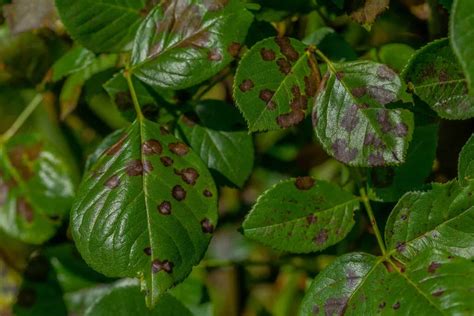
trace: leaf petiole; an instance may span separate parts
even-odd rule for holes
[[[364,188],[359,189],[361,201],[363,202],[363,203],[369,218],[372,227],[378,243],[379,247],[382,251],[382,255],[385,256],[387,252],[380,232],[374,215],[371,207],[369,199],[366,192]]]
[[[144,117],[139,104],[135,89],[132,82],[131,73],[129,69],[124,70],[124,77],[126,78],[127,82],[130,92],[135,111],[136,111],[137,117],[141,121]]]
[[[11,137],[15,135],[17,131],[18,131],[28,118],[34,111],[36,109],[43,99],[43,97],[41,94],[37,94],[30,102],[20,115],[18,117],[12,125],[4,134],[0,136],[0,144],[6,143]]]

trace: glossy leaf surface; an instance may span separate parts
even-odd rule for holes
[[[52,78],[53,82],[57,81],[61,79],[66,76],[76,72],[90,65],[95,59],[94,55],[91,51],[79,46],[72,49],[64,55],[57,61],[55,63],[52,68]]]
[[[78,196],[72,211],[72,233],[79,251],[87,263],[96,270],[108,276],[119,277],[130,277],[141,276],[148,293],[148,304],[152,306],[156,304],[159,296],[172,286],[183,280],[203,256],[217,221],[216,190],[209,172],[198,156],[185,144],[171,135],[162,127],[147,120],[134,122],[114,145],[107,149],[86,175],[79,189]]]
[[[474,302],[469,288],[474,281],[474,264],[470,261],[463,258],[452,257],[445,253],[435,250],[429,250],[419,255],[406,265],[403,273],[393,262],[383,262],[380,258],[364,253],[350,253],[340,257],[315,278],[302,303],[300,315],[401,315],[470,315],[474,310]]]
[[[430,43],[416,52],[404,70],[402,75],[414,92],[417,95],[433,109],[440,116],[447,119],[466,119],[474,116],[474,98],[468,95],[467,82],[459,63],[450,46],[448,39],[442,39]]]
[[[240,0],[171,0],[161,2],[147,17],[141,25],[135,38],[132,56],[132,71],[140,79],[151,86],[174,89],[182,89],[200,83],[216,74],[232,61],[238,54],[252,20],[252,16]]]
[[[387,247],[395,256],[403,258],[412,258],[426,248],[434,248],[443,249],[456,255],[471,259],[474,255],[474,181],[470,181],[465,187],[460,186],[456,181],[445,184],[433,184],[433,190],[426,192],[411,192],[404,195],[394,208],[387,222],[385,230],[385,236]]]
[[[359,207],[359,200],[350,193],[341,189],[334,185],[323,181],[319,181],[309,177],[302,177],[279,183],[261,196],[243,223],[244,235],[276,249],[298,253],[306,253],[324,249],[342,240],[349,232],[354,225],[353,214]]]
[[[56,6],[60,16],[61,20],[72,37],[83,46],[95,52],[117,52],[131,49],[131,43],[143,17],[150,8],[148,6],[153,4],[154,1],[136,0],[56,0]]]
[[[241,187],[250,174],[253,166],[254,152],[252,136],[245,131],[240,129],[244,122],[237,110],[233,106],[221,101],[208,100],[200,102],[195,108],[195,112],[190,112],[181,117],[179,122],[179,126],[184,138],[207,165],[214,174],[217,179],[221,178],[225,182],[229,182],[234,185]]]
[[[305,117],[307,108],[316,92],[319,79],[314,58],[310,57],[310,53],[305,51],[306,46],[297,40],[288,38],[276,37],[263,40],[254,45],[245,55],[239,64],[234,83],[234,97],[239,108],[247,122],[250,131],[256,131],[273,130],[290,127],[299,124]]]
[[[368,61],[357,61],[348,63],[331,64],[320,87],[321,91],[318,95],[313,110],[313,125],[317,136],[326,151],[338,160],[350,165],[369,167],[400,164],[405,161],[405,157],[413,131],[413,116],[410,111],[401,109],[388,109],[384,106],[398,99],[401,87],[400,79],[394,71],[384,65]]]
[[[74,185],[72,177],[72,172],[64,157],[56,150],[47,144],[38,135],[21,135],[12,139],[6,144],[0,147],[0,226],[8,235],[28,243],[40,244],[52,237],[61,224],[61,220],[67,215],[74,195]]]

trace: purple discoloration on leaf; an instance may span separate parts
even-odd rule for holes
[[[350,161],[354,160],[357,155],[358,151],[356,148],[348,148],[347,140],[343,139],[336,139],[335,143],[332,145],[332,149],[334,153],[334,157],[340,161],[345,163],[349,163]]]
[[[183,156],[187,154],[189,150],[189,149],[187,145],[181,142],[176,142],[178,143],[172,143],[168,145],[169,150],[175,154],[179,156]]]
[[[385,164],[385,160],[382,153],[376,152],[378,153],[373,153],[368,156],[368,162],[370,166],[381,166]]]
[[[283,74],[287,75],[291,73],[291,65],[289,61],[287,59],[283,58],[278,58],[276,62],[279,67],[279,69]]]
[[[201,220],[201,224],[202,232],[205,233],[210,233],[210,234],[214,232],[214,226],[208,218],[204,218],[206,219]]]
[[[307,220],[308,225],[311,225],[317,222],[317,216],[313,215],[315,214],[311,214],[306,217],[306,222]]]
[[[371,133],[367,133],[365,136],[364,141],[364,145],[368,146],[370,145],[377,149],[381,149],[385,148],[385,146],[381,139],[376,136],[375,134]]]
[[[197,180],[199,176],[199,173],[193,168],[185,168],[181,170],[174,170],[175,174],[181,176],[182,180],[188,184],[191,185],[195,185]]]
[[[173,163],[174,162],[173,159],[167,156],[164,156],[160,158],[161,163],[166,167],[171,166]]]
[[[246,92],[251,90],[254,86],[254,85],[253,81],[249,79],[245,79],[239,86],[239,88],[242,92]]]
[[[109,188],[112,189],[113,189],[119,186],[120,184],[120,180],[118,176],[117,175],[113,175],[108,179],[107,180],[104,185]]]
[[[397,302],[392,305],[392,307],[394,310],[398,310],[399,309],[401,304],[400,303],[398,300]]]
[[[391,91],[379,86],[375,86],[371,85],[367,87],[367,91],[369,95],[379,103],[383,105],[390,103],[396,100],[397,97],[396,94]]]
[[[432,274],[435,273],[438,268],[441,267],[441,264],[437,262],[431,262],[427,269],[428,273]]]
[[[366,87],[365,87],[361,86],[363,87],[358,87],[354,88],[351,90],[351,94],[356,98],[359,98],[363,96],[367,93],[367,91]]]
[[[263,60],[266,61],[273,61],[276,57],[276,55],[274,51],[270,49],[263,48],[260,50],[260,54]]]
[[[162,153],[162,147],[161,143],[158,140],[154,139],[150,139],[152,140],[148,140],[142,144],[142,153],[145,155],[158,155]]]
[[[207,56],[208,60],[213,61],[218,61],[222,60],[222,54],[217,49],[213,49],[209,51]]]
[[[406,124],[402,123],[398,123],[395,127],[394,130],[394,134],[399,137],[405,137],[408,133],[408,126]]]
[[[209,198],[213,196],[212,192],[207,189],[206,188],[203,192],[203,194],[204,196]]]
[[[267,104],[268,104],[269,100],[270,102],[275,92],[269,89],[262,89],[259,94],[259,98],[265,102]]]
[[[377,77],[382,80],[392,80],[397,76],[395,72],[391,69],[385,65],[382,65],[378,67],[377,72]]]
[[[34,217],[34,213],[33,209],[31,205],[25,198],[21,197],[19,197],[16,201],[16,210],[19,215],[27,222],[30,223],[33,221]]]
[[[174,264],[168,260],[164,260],[162,261],[158,259],[156,259],[152,261],[152,273],[157,273],[161,271],[163,271],[167,273],[172,273],[173,268]]]
[[[341,121],[341,126],[348,132],[352,132],[355,128],[357,125],[359,121],[359,119],[357,115],[358,109],[358,105],[354,104],[348,109],[347,109]]]
[[[405,251],[406,247],[405,243],[401,242],[397,242],[395,247],[398,252],[401,253]]]
[[[348,299],[344,297],[340,297],[342,298],[328,298],[324,304],[324,307],[325,315],[336,315],[340,316],[344,315],[347,305]]]
[[[182,186],[178,185],[177,185],[173,187],[172,191],[172,195],[177,201],[181,201],[185,199],[186,197],[186,192]]]
[[[393,127],[391,122],[390,121],[389,114],[388,110],[384,109],[382,110],[380,110],[377,114],[377,121],[380,125],[381,131],[385,133],[387,133],[392,130]]]
[[[348,268],[346,276],[347,280],[348,286],[352,288],[356,286],[360,278],[354,270]]]
[[[172,207],[170,202],[168,201],[163,201],[163,202],[159,204],[157,208],[159,213],[163,215],[170,215],[171,213]]]
[[[324,244],[327,241],[328,237],[328,232],[330,232],[326,229],[321,229],[316,235],[313,240],[315,244],[320,245]]]

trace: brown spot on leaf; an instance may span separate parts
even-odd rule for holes
[[[281,53],[290,61],[292,62],[296,62],[299,58],[299,54],[294,48],[291,44],[290,38],[286,37],[277,37],[276,36],[275,41],[280,48]]]
[[[362,86],[360,87],[358,87],[351,89],[351,93],[355,98],[359,98],[363,96],[367,93],[367,91],[366,87]]]
[[[427,269],[428,273],[432,274],[435,273],[438,268],[441,267],[441,264],[437,262],[431,262]]]
[[[326,229],[321,229],[316,235],[313,240],[315,244],[320,245],[324,244],[327,241],[328,237],[328,232],[330,232]]]
[[[161,126],[160,129],[160,134],[162,135],[166,135],[170,134],[169,130],[167,128],[163,126]]]
[[[161,271],[163,271],[167,273],[172,273],[173,268],[174,264],[168,260],[165,260],[161,261],[158,259],[156,259],[152,261],[152,273],[157,273]]]
[[[199,176],[199,173],[193,168],[185,168],[181,170],[180,171],[176,169],[174,170],[175,174],[181,176],[182,180],[188,184],[191,185],[195,185],[196,182]]]
[[[265,102],[268,103],[272,98],[275,92],[271,90],[267,89],[262,89],[259,94],[259,98]]]
[[[212,192],[210,190],[206,189],[203,191],[203,195],[206,197],[208,197],[208,198],[213,196]]]
[[[109,188],[112,189],[113,189],[119,186],[120,184],[120,178],[116,175],[114,175],[107,179],[104,185]]]
[[[157,208],[160,214],[165,215],[170,215],[171,213],[172,207],[170,202],[168,201],[164,201],[160,204],[159,204]]]
[[[144,247],[144,252],[147,256],[151,256],[152,252],[151,247],[146,247],[145,249]]]
[[[142,161],[137,159],[135,160],[129,161],[126,166],[125,171],[129,176],[140,176],[144,174],[144,173],[148,173],[152,171],[153,169],[151,162],[147,161],[142,162]]]
[[[213,49],[209,51],[207,56],[208,60],[213,61],[218,61],[222,60],[222,55],[217,49]]]
[[[379,309],[383,309],[386,305],[386,302],[384,301],[382,302],[378,305]]]
[[[201,220],[201,224],[202,232],[204,233],[208,233],[212,234],[214,231],[214,226],[210,221],[208,218],[204,218],[206,219]]]
[[[357,155],[358,151],[356,148],[349,148],[348,145],[347,141],[344,139],[336,139],[336,140],[332,146],[333,154],[334,152],[334,157],[340,161],[346,163],[348,163],[355,159]]]
[[[382,153],[373,153],[368,156],[368,162],[370,166],[381,166],[385,164],[385,160]]]
[[[401,304],[400,303],[398,300],[397,302],[392,305],[392,307],[394,310],[398,310],[399,309]]]
[[[214,12],[217,11],[222,10],[227,4],[229,0],[204,0],[204,5],[208,11]]]
[[[385,65],[382,65],[377,68],[377,77],[382,80],[392,80],[396,77],[396,73],[391,69]]]
[[[281,72],[286,75],[290,74],[291,72],[291,65],[289,61],[287,59],[283,58],[278,58],[276,62],[279,67],[280,72]]]
[[[192,127],[199,123],[200,121],[199,117],[197,116],[195,112],[187,112],[182,116],[181,121],[189,127]]]
[[[164,156],[160,158],[161,163],[166,167],[171,166],[173,163],[174,162],[173,159],[167,156]]]
[[[239,55],[241,48],[241,44],[237,42],[232,42],[228,47],[228,49],[227,49],[229,53],[232,57],[237,57]]]
[[[295,85],[293,85],[291,89],[293,97],[291,101],[290,106],[294,111],[299,110],[305,110],[307,107],[307,101],[308,101],[306,96],[301,94],[301,92],[299,86]]]
[[[315,108],[312,113],[312,123],[313,127],[317,127],[318,121],[318,116],[316,108]]]
[[[304,113],[300,111],[296,112],[291,112],[287,114],[283,114],[277,117],[277,124],[283,128],[287,128],[296,125],[304,119]]]
[[[348,108],[345,112],[341,121],[341,126],[348,132],[352,132],[357,125],[359,121],[359,117],[357,116],[358,112],[358,105],[354,104]]]
[[[309,214],[306,218],[306,220],[309,226],[310,225],[311,225],[317,222],[317,216],[316,216],[313,214]]]
[[[262,48],[260,51],[261,56],[264,61],[273,61],[276,57],[276,55],[274,51],[270,49]]]
[[[251,90],[254,86],[254,85],[253,81],[249,79],[245,79],[239,86],[239,88],[242,92],[246,92]]]
[[[405,243],[401,242],[397,242],[395,247],[398,252],[401,253],[405,251],[406,247]]]
[[[319,80],[318,76],[316,72],[312,70],[309,76],[305,76],[304,78],[305,88],[305,94],[309,97],[313,97],[315,96],[317,91],[317,87]]]
[[[381,109],[377,114],[377,121],[380,125],[381,129],[382,132],[386,133],[390,131],[393,127],[391,122],[390,121],[388,110],[384,109]]]
[[[339,81],[343,79],[345,74],[344,73],[343,71],[337,71],[335,75],[336,77]]]
[[[30,223],[33,221],[34,217],[34,213],[33,209],[31,205],[25,198],[21,197],[19,197],[16,201],[16,210],[19,216],[20,215],[26,222]]]
[[[172,189],[172,195],[177,201],[181,201],[185,199],[186,197],[186,192],[183,187],[179,185],[175,185]]]
[[[450,78],[446,70],[445,69],[441,69],[438,76],[438,81],[439,79],[440,83],[442,83],[446,82],[450,80]]]
[[[187,145],[181,142],[176,142],[178,143],[172,143],[168,145],[169,150],[175,154],[179,156],[183,156],[187,154],[189,150],[189,149]]]
[[[124,141],[126,140],[127,136],[126,134],[125,134],[121,136],[121,137],[118,141],[106,150],[106,155],[112,156],[117,154],[121,149],[123,146]]]
[[[150,140],[145,141],[142,146],[142,153],[145,155],[160,155],[162,152],[162,146],[160,142],[158,140],[154,139],[150,139]]]
[[[117,93],[116,92],[114,99],[115,103],[120,111],[125,111],[133,108],[133,103],[130,92],[121,91]]]
[[[325,315],[332,315],[330,316],[336,315],[340,316],[344,315],[347,305],[348,299],[344,297],[340,297],[342,298],[328,298],[324,304],[324,307]]]
[[[304,177],[300,177],[296,178],[295,183],[296,188],[299,190],[307,190],[311,189],[314,185],[315,184],[315,180],[311,177],[308,176]]]
[[[397,97],[396,94],[391,91],[384,88],[385,87],[371,85],[367,87],[367,91],[369,95],[379,103],[383,105],[390,103],[396,100]]]
[[[408,126],[404,123],[397,123],[394,129],[394,134],[399,137],[403,137],[407,135],[408,133]]]

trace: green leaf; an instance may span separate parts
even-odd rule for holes
[[[378,53],[381,62],[388,65],[391,68],[397,71],[397,72],[401,72],[408,62],[411,57],[415,51],[411,46],[405,44],[399,43],[391,43],[385,45],[381,47]]]
[[[405,157],[413,131],[413,116],[410,111],[402,109],[389,109],[384,106],[397,100],[400,93],[401,83],[397,74],[385,65],[369,61],[357,61],[348,63],[329,64],[328,70],[320,86],[320,90],[313,109],[313,124],[316,135],[326,151],[338,160],[350,165],[368,167],[399,164],[405,161]]]
[[[467,88],[471,96],[474,96],[474,52],[472,49],[472,43],[474,39],[474,35],[471,31],[473,26],[472,20],[474,17],[474,2],[470,0],[454,0],[452,7],[450,18],[450,34],[451,44],[456,55],[461,65],[467,80]],[[474,112],[474,107],[471,106],[471,113]]]
[[[33,244],[40,244],[52,237],[60,225],[63,218],[67,215],[73,199],[75,186],[73,182],[70,168],[62,154],[45,142],[37,135],[21,135],[13,138],[6,144],[0,147],[0,227],[8,234],[22,241]]]
[[[453,254],[470,259],[474,257],[474,182],[470,181],[465,187],[460,186],[456,181],[445,184],[433,184],[432,190],[428,192],[411,192],[404,195],[397,204],[390,215],[385,230],[385,237],[388,249],[397,257],[404,258],[412,258],[424,249],[434,247],[448,251]]]
[[[354,225],[353,214],[359,207],[358,198],[330,183],[316,180],[310,177],[301,177],[281,182],[267,191],[260,197],[243,223],[244,235],[276,249],[297,253],[306,253],[324,249],[342,240],[349,232]]]
[[[474,265],[471,261],[461,258],[452,257],[445,253],[435,250],[429,250],[416,257],[406,265],[402,273],[395,264],[365,253],[350,253],[339,258],[316,277],[303,300],[299,315],[392,315],[471,315],[474,311],[474,302],[471,291],[474,280]]]
[[[252,136],[245,131],[238,129],[243,125],[243,121],[239,113],[233,106],[221,101],[212,100],[202,101],[196,105],[195,112],[190,112],[183,115],[179,121],[180,130],[184,138],[199,155],[217,179],[223,178],[225,184],[229,182],[241,188],[253,169],[254,153]]]
[[[459,156],[458,169],[458,181],[463,184],[466,184],[469,180],[474,179],[474,135],[471,136],[462,149]]]
[[[329,59],[337,61],[347,61],[356,60],[358,57],[357,53],[349,44],[344,38],[341,34],[336,33],[336,31],[329,27],[321,27],[303,39],[303,42],[307,45],[316,45]]]
[[[466,119],[474,116],[474,98],[468,95],[466,80],[461,68],[449,45],[448,39],[442,39],[430,43],[419,50],[414,54],[406,67],[403,71],[402,75],[409,87],[441,117],[448,119]]]
[[[156,304],[159,296],[172,286],[183,280],[203,256],[217,221],[216,189],[209,172],[199,157],[182,142],[168,134],[167,130],[152,122],[144,119],[133,123],[116,143],[103,153],[101,157],[86,175],[80,187],[72,212],[72,232],[77,248],[87,263],[96,270],[110,277],[141,277],[148,294],[148,303],[151,307]]]
[[[56,0],[56,6],[61,19],[72,38],[85,47],[95,52],[117,52],[131,49],[131,43],[140,24],[153,2],[154,1],[134,0]]]
[[[180,302],[175,298],[168,294],[162,295],[153,309],[149,309],[145,304],[144,296],[140,292],[139,286],[132,283],[125,283],[113,287],[109,292],[102,296],[86,311],[85,316],[127,316],[132,315],[155,316],[192,316],[191,312]]]
[[[95,59],[94,54],[90,51],[80,46],[77,46],[69,51],[53,64],[52,69],[52,79],[54,83],[64,77],[77,72],[90,65]]]
[[[438,124],[429,124],[425,125],[416,126],[414,130],[413,139],[409,147],[405,163],[396,167],[374,168],[369,170],[369,184],[379,198],[386,202],[396,202],[405,193],[412,190],[420,189],[431,172],[434,161],[436,157],[436,152],[438,136]]]
[[[181,89],[189,87],[210,78],[228,65],[239,52],[241,44],[244,40],[253,17],[239,0],[173,0],[171,1],[164,1],[151,11],[140,27],[135,38],[132,56],[132,72],[140,79],[151,86],[174,89]]]
[[[247,122],[250,131],[274,130],[293,126],[301,122],[305,117],[307,108],[316,93],[318,81],[318,75],[315,62],[310,53],[305,51],[306,46],[297,40],[284,37],[276,37],[263,40],[254,45],[245,55],[239,64],[234,82],[234,97],[236,102]]]

